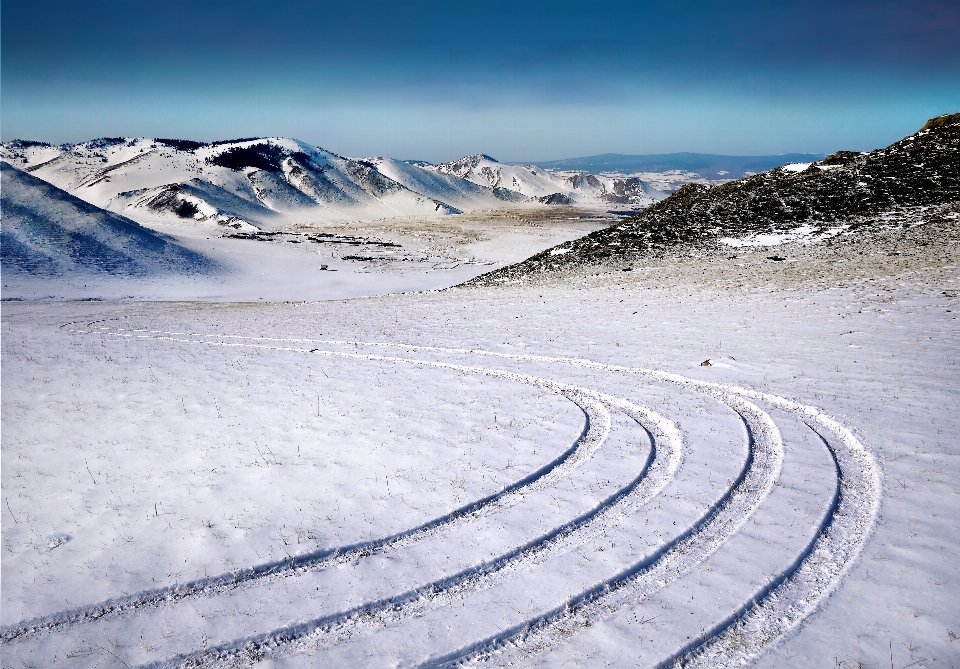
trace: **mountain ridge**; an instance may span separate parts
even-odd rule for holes
[[[266,229],[282,224],[398,217],[450,215],[508,206],[535,207],[567,203],[598,208],[621,203],[639,209],[666,196],[641,180],[558,176],[533,166],[519,167],[502,164],[483,153],[436,166],[422,161],[400,161],[388,158],[349,158],[297,140],[282,137],[248,138],[207,143],[179,139],[106,137],[75,144],[55,145],[19,139],[0,145],[0,158],[93,204],[144,222],[184,220],[230,227]]]
[[[196,251],[184,247],[169,238],[115,213],[101,209],[5,162],[0,160],[2,216],[0,223],[0,254],[3,271],[38,276],[58,276],[75,273],[138,276],[172,273],[181,274],[208,274],[222,269],[217,262]]]
[[[614,225],[544,251],[521,262],[480,276],[465,285],[476,285],[521,281],[533,275],[601,265],[621,266],[627,270],[637,259],[691,251],[753,245],[765,239],[816,238],[856,232],[859,228],[922,222],[925,215],[941,216],[938,207],[956,208],[960,201],[960,113],[931,118],[920,130],[887,147],[867,153],[841,150],[811,165],[783,167],[714,187],[690,183],[667,198]],[[952,219],[956,213],[942,214]]]

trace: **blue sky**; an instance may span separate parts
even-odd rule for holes
[[[244,136],[288,135],[346,155],[383,155],[439,161],[481,151],[506,161],[547,160],[603,153],[711,152],[743,155],[873,148],[891,143],[937,114],[960,111],[960,3],[943,1],[661,2],[476,2],[321,2],[165,0],[86,1],[4,0],[2,4],[0,130],[3,140],[26,138],[66,143],[101,136],[155,136],[210,140]]]

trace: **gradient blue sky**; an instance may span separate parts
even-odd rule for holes
[[[960,110],[960,2],[944,1],[666,2],[499,2],[490,0],[465,2],[323,2],[164,0],[85,1],[3,0],[0,123],[1,139],[26,138],[69,143],[100,136],[155,136],[210,140],[244,136],[289,135],[349,156],[379,155],[440,161],[482,151],[505,161],[546,160],[604,153],[708,152],[745,155],[877,148],[908,134],[933,115]]]

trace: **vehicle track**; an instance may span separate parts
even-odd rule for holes
[[[783,458],[783,443],[778,429],[770,417],[754,404],[730,395],[723,400],[741,414],[748,431],[750,448],[747,462],[727,492],[693,525],[654,553],[610,578],[571,598],[560,606],[491,637],[425,663],[421,667],[455,667],[487,660],[494,655],[524,655],[545,650],[602,617],[609,615],[626,605],[634,605],[691,571],[719,548],[725,540],[736,533],[759,506],[771,489],[779,474]]]
[[[717,391],[766,403],[797,416],[837,439],[839,446],[824,439],[834,458],[837,470],[837,494],[821,523],[821,531],[790,567],[774,578],[743,607],[708,633],[697,644],[682,649],[659,666],[725,667],[744,666],[796,630],[826,599],[838,586],[859,555],[874,526],[882,494],[881,472],[874,456],[849,429],[818,409],[774,395],[740,387],[691,379],[667,372],[600,363],[580,358],[533,356],[476,350],[375,343],[376,346],[394,346],[556,363],[637,375],[668,382],[702,392]],[[437,666],[462,664],[482,656],[481,648],[498,638],[494,637],[441,658]],[[614,602],[597,600],[605,613],[610,613]],[[515,634],[515,640],[521,640],[523,635]],[[580,596],[589,597],[590,590]]]
[[[227,663],[255,652],[260,657],[291,650],[290,645],[307,640],[313,643],[328,637],[352,633],[361,627],[376,627],[423,615],[428,611],[497,584],[512,572],[534,566],[550,556],[583,544],[655,497],[672,478],[680,463],[682,451],[680,435],[671,422],[649,410],[612,396],[599,394],[603,400],[618,408],[645,427],[653,436],[653,447],[640,473],[629,483],[589,511],[534,540],[483,563],[395,596],[363,604],[348,610],[191,653],[144,666],[156,669],[171,667],[198,667]]]
[[[774,578],[742,608],[717,626],[695,645],[681,649],[666,662],[689,663],[693,666],[743,666],[796,630],[838,586],[859,555],[874,526],[882,493],[881,473],[875,458],[850,430],[831,417],[815,408],[774,395],[740,387],[696,380],[662,371],[601,363],[582,358],[517,354],[473,349],[449,348],[386,342],[357,342],[334,340],[260,338],[231,335],[230,338],[395,348],[559,364],[610,372],[636,375],[652,380],[666,382],[707,394],[718,392],[766,403],[796,416],[837,439],[839,446],[824,439],[834,457],[838,474],[838,494],[821,523],[821,531],[789,568]],[[457,657],[467,658],[471,648],[477,651],[488,639],[445,657],[452,661]]]
[[[721,668],[742,666],[761,656],[772,640],[785,638],[801,624],[838,585],[851,566],[862,546],[862,539],[869,531],[879,508],[880,477],[871,458],[861,457],[855,436],[840,424],[824,416],[820,422],[847,447],[837,448],[818,434],[832,454],[837,472],[837,483],[831,504],[814,538],[793,564],[770,581],[741,608],[714,628],[696,643],[684,648],[659,666],[665,669],[678,665],[693,668]]]
[[[503,378],[554,391],[566,397],[579,406],[586,417],[584,430],[574,444],[556,458],[535,471],[505,487],[500,491],[472,502],[408,530],[370,541],[297,555],[284,560],[269,562],[233,572],[142,592],[20,622],[0,629],[0,644],[39,634],[123,614],[147,607],[156,607],[199,596],[207,596],[232,590],[244,584],[265,579],[289,576],[310,569],[315,570],[350,562],[404,547],[518,502],[524,495],[547,487],[564,477],[593,455],[607,437],[610,429],[610,415],[598,393],[579,387],[521,374],[456,365],[416,361],[417,364]],[[392,362],[409,362],[402,359],[365,356],[361,354],[341,354],[351,358],[374,359]],[[639,416],[645,411],[639,407],[633,407]],[[302,349],[278,349],[308,353]]]
[[[750,454],[738,479],[700,520],[648,557],[552,609],[506,631],[430,660],[421,666],[459,666],[493,658],[511,663],[539,652],[622,607],[635,603],[695,568],[740,528],[762,501],[779,473],[783,447],[776,424],[754,402],[760,402],[797,416],[819,435],[833,456],[838,478],[836,491],[815,537],[788,568],[772,579],[744,605],[694,643],[679,649],[659,666],[727,667],[743,666],[792,633],[836,589],[857,558],[875,522],[881,495],[881,474],[873,456],[850,430],[818,409],[773,395],[735,386],[697,380],[661,371],[606,364],[583,359],[401,344],[180,333],[145,330],[110,331],[105,328],[78,333],[150,338],[224,346],[241,346],[435,367],[516,379],[516,373],[435,361],[247,343],[252,341],[395,348],[444,354],[473,355],[563,365],[638,376],[649,381],[668,383],[721,400],[742,415],[750,438]],[[532,565],[564,547],[565,542],[585,542],[593,529],[614,522],[654,496],[656,452],[663,429],[638,420],[657,438],[649,461],[640,475],[593,510],[498,558],[394,597],[315,620],[230,642],[203,653],[177,656],[149,666],[221,665],[243,657],[259,657],[290,652],[309,636],[311,640],[333,629],[399,620],[490,585],[514,569]],[[535,379],[578,403],[590,415],[584,404],[593,401],[630,414],[628,401],[569,384]],[[535,480],[544,486],[561,466],[575,467],[599,447],[599,442],[577,461],[572,456],[579,442],[562,456],[569,458]],[[649,420],[654,413],[644,409],[634,417]],[[405,545],[402,539],[389,547]],[[247,340],[234,344],[223,340]]]

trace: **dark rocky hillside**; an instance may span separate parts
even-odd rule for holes
[[[916,133],[885,148],[866,153],[840,151],[797,172],[781,168],[714,187],[695,184],[685,186],[666,199],[610,227],[547,250],[524,261],[474,279],[471,284],[500,283],[534,274],[602,264],[628,266],[634,259],[700,249],[718,248],[721,238],[748,238],[753,235],[785,233],[806,225],[813,235],[841,227],[855,233],[859,227],[914,222],[930,208],[960,201],[960,113],[933,118]]]

